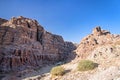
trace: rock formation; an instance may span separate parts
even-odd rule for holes
[[[9,71],[14,70],[12,71],[27,69],[25,68],[30,68],[39,67],[45,64],[49,64],[54,62],[57,61],[66,59],[69,54],[67,53],[71,53],[76,47],[73,44],[69,42],[65,42],[61,36],[53,34],[44,30],[44,29],[41,25],[40,26],[36,20],[34,20],[20,16],[21,17],[14,17],[8,21],[9,20],[1,19],[0,20],[0,71]]]
[[[76,50],[77,55],[78,54],[81,59],[85,58],[90,54],[91,54],[92,51],[96,48],[102,45],[110,44],[117,43],[115,42],[120,41],[120,35],[114,35],[109,32],[110,31],[103,30],[99,27],[97,27],[93,29],[92,34],[91,34],[86,37],[82,39],[77,49]]]
[[[89,35],[83,39],[82,40],[78,46],[78,49],[77,47],[76,51],[79,57],[77,57],[73,60],[70,62],[66,64],[61,65],[66,71],[66,73],[62,76],[53,77],[48,73],[42,74],[45,76],[41,77],[43,75],[39,75],[32,77],[28,77],[23,80],[27,80],[32,79],[30,80],[38,79],[39,76],[41,80],[73,80],[120,80],[120,48],[120,35],[114,35],[109,32],[110,31],[103,30],[99,27],[97,27],[93,29],[92,34]],[[90,60],[94,62],[95,62],[95,64],[96,68],[92,70],[84,71],[78,71],[77,69],[79,62],[82,59]],[[90,64],[87,65],[90,66]],[[86,62],[85,64],[87,64]]]
[[[75,58],[72,62],[62,65],[66,70],[71,70],[71,71],[59,78],[59,77],[55,79],[62,80],[120,80],[120,62],[119,64],[120,60],[120,35],[115,35],[110,33],[109,31],[103,30],[99,27],[97,27],[93,29],[92,34],[89,35],[83,39],[82,40],[79,45],[77,49],[76,50],[76,51],[78,55],[79,56]],[[95,62],[97,67],[95,69],[86,71],[77,71],[77,68],[79,63],[78,62],[82,59],[90,60],[94,62]],[[43,77],[43,80],[49,80],[51,80],[46,78],[46,77],[50,76],[48,74],[45,78],[45,79]],[[89,64],[88,65],[89,67]]]

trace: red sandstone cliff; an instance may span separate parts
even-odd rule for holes
[[[53,34],[44,30],[44,28],[40,25],[39,24],[36,20],[34,20],[20,16],[21,17],[15,17],[11,19],[8,21],[4,19],[0,19],[0,71],[21,70],[28,68],[40,67],[41,66],[44,64],[49,64],[53,62],[61,60],[66,59],[70,52],[71,53],[75,48],[75,46],[70,42],[65,42],[61,36]]]

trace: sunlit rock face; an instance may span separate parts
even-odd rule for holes
[[[61,36],[53,34],[44,30],[44,28],[40,25],[39,24],[36,20],[34,20],[20,16],[21,17],[14,17],[9,20],[9,21],[4,19],[0,19],[0,71],[8,71],[12,70],[15,71],[19,70],[23,70],[27,68],[31,68],[43,66],[45,64],[49,64],[58,61],[66,59],[68,57],[68,53],[70,53],[76,48],[73,44],[68,42],[64,42],[63,38]]]
[[[109,32],[110,31],[102,30],[101,27],[97,26],[99,27],[94,28],[92,32],[93,33],[89,35],[82,39],[77,49],[76,50],[77,55],[78,54],[81,59],[83,59],[87,57],[89,55],[90,55],[93,50],[100,46],[109,44],[113,44],[120,41],[120,35],[114,35]]]

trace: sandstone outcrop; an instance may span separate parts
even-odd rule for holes
[[[48,64],[52,63],[56,61],[63,60],[67,58],[69,54],[70,53],[76,48],[73,44],[69,42],[65,42],[62,37],[63,36],[56,35],[46,31],[44,29],[36,20],[34,20],[20,16],[21,17],[14,17],[8,21],[9,20],[0,19],[0,71],[8,71],[13,70],[13,71],[26,69],[27,68],[31,68],[43,66],[44,64]]]
[[[81,59],[87,58],[86,57],[90,54],[91,54],[92,51],[96,48],[100,46],[109,44],[113,44],[120,41],[120,35],[114,35],[109,32],[110,31],[103,30],[99,27],[97,27],[93,29],[92,34],[91,34],[86,37],[82,39],[77,49],[76,50],[77,55],[78,54]]]
[[[120,35],[114,35],[109,32],[110,31],[103,30],[99,27],[97,27],[93,29],[92,34],[91,34],[84,38],[78,46],[77,50],[76,51],[79,57],[77,57],[69,63],[61,65],[65,69],[67,73],[62,76],[53,78],[53,80],[85,80],[120,80],[120,48]],[[96,67],[95,69],[86,71],[78,71],[77,69],[79,62],[82,59],[90,60],[96,63],[95,65]],[[41,76],[41,80],[51,80],[52,76],[48,73],[43,75],[46,75],[42,77]],[[38,74],[37,76],[26,78],[23,80],[33,79],[37,79],[38,75],[40,77]],[[89,67],[89,64],[88,65]]]

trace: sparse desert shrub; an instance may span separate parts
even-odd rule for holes
[[[53,67],[50,72],[53,76],[61,76],[65,73],[65,69],[64,68],[60,66],[55,66],[57,67]]]
[[[92,61],[88,60],[81,60],[78,64],[77,68],[79,72],[80,71],[86,71],[94,69],[94,68],[98,66],[95,65],[97,64]]]

